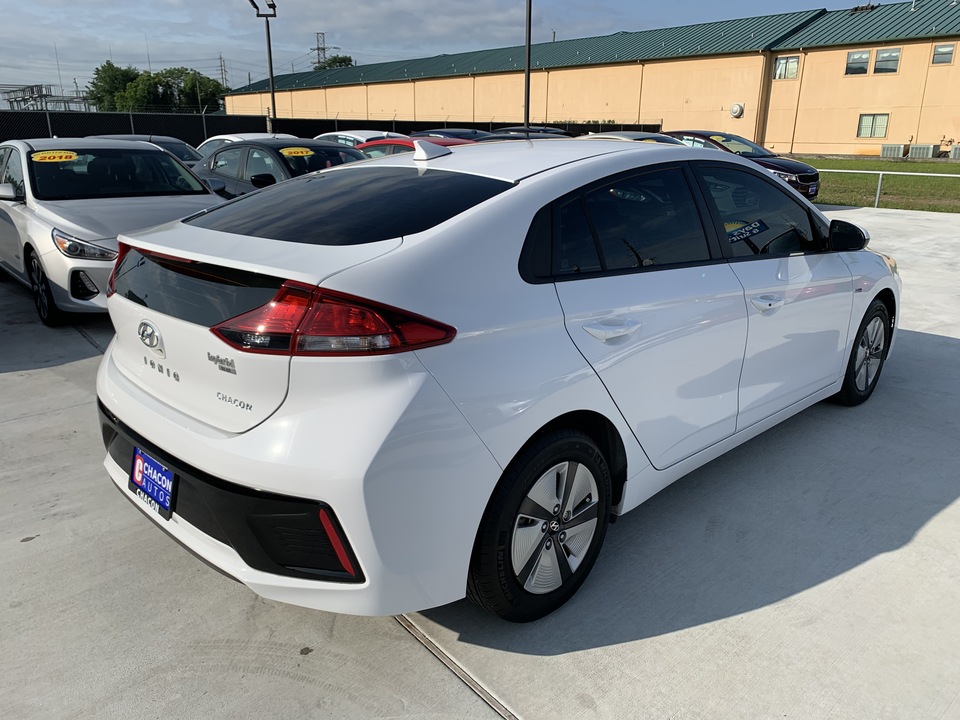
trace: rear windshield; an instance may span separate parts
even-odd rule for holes
[[[199,180],[169,155],[161,150],[121,140],[123,148],[72,148],[68,145],[52,150],[34,151],[28,154],[30,175],[34,194],[38,199],[53,200],[143,196],[204,195],[210,193]]]
[[[185,220],[189,224],[223,232],[283,241],[317,245],[352,245],[370,243],[417,233],[427,230],[512,187],[510,182],[473,175],[439,170],[358,165],[349,168],[305,176],[242,197]]]
[[[168,141],[161,141],[153,140],[154,144],[158,145],[169,152],[182,161],[191,162],[196,162],[202,159],[202,155],[188,144]]]

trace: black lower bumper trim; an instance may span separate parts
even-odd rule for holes
[[[111,457],[123,469],[131,466],[134,447],[141,448],[171,469],[175,473],[177,490],[172,507],[173,512],[207,535],[233,548],[250,568],[289,577],[352,583],[364,582],[363,573],[332,509],[324,503],[314,500],[258,491],[213,476],[178,460],[175,456],[156,446],[123,423],[98,398],[98,407],[104,444]],[[320,518],[322,509],[335,537],[331,537]],[[345,554],[348,562],[342,561],[340,555]]]

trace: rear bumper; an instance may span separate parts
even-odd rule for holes
[[[477,527],[501,470],[457,408],[411,355],[390,356],[371,364],[370,379],[381,384],[325,401],[303,377],[283,405],[267,420],[245,433],[225,433],[158,402],[129,380],[112,360],[112,344],[102,360],[97,382],[107,449],[104,465],[115,485],[158,527],[209,564],[267,598],[321,610],[360,615],[389,615],[436,606],[462,598]],[[181,478],[169,521],[144,504],[128,487],[134,442],[166,464]],[[323,536],[317,540],[316,513],[323,508],[332,517],[355,574],[344,573]],[[315,374],[317,383],[337,383],[330,370]],[[278,527],[290,542],[268,541]],[[302,539],[312,536],[316,542],[305,549]]]
[[[172,511],[197,531],[233,550],[248,567],[268,573],[290,577],[339,582],[363,582],[364,576],[353,551],[345,540],[333,509],[329,505],[314,500],[262,492],[222,480],[167,455],[147,440],[133,431],[107,410],[101,401],[98,406],[102,435],[109,459],[120,472],[111,472],[113,480],[122,482],[130,477],[129,466],[135,447],[146,451],[173,470],[176,480],[176,493]],[[149,516],[153,511],[141,501],[136,505]]]

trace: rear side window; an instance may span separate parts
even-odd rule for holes
[[[588,193],[585,198],[587,211],[596,233],[607,271],[709,261],[710,257],[707,241],[692,194],[680,169],[671,167],[622,179]]]
[[[223,232],[288,242],[330,246],[365,244],[422,232],[436,226],[510,188],[513,184],[502,180],[440,170],[420,170],[416,168],[358,166],[327,173],[309,175],[250,194],[185,220],[188,224]]]

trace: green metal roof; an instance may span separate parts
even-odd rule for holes
[[[576,67],[752,52],[767,49],[826,13],[824,9],[797,12],[635,32],[620,32],[610,35],[537,44],[531,46],[531,66],[532,70]],[[428,58],[380,63],[318,71],[275,76],[275,90],[303,89],[519,71],[524,69],[524,46],[511,47],[443,55]],[[231,95],[264,92],[269,88],[268,81],[263,80],[232,91]]]
[[[919,39],[931,39],[960,36],[960,3],[952,4],[947,0],[918,0],[914,2],[905,2],[883,5],[866,5],[856,9],[827,12],[806,27],[785,38],[770,49],[777,51],[817,47],[863,45],[870,43],[883,43]]]

